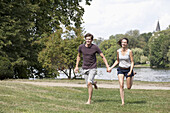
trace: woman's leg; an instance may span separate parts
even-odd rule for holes
[[[119,83],[120,87],[120,95],[122,103],[123,106],[124,104],[124,74],[118,74]]]
[[[128,89],[131,89],[133,82],[133,75],[132,77],[128,77],[126,78],[127,86]]]

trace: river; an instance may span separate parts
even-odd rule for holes
[[[141,67],[143,68],[134,68],[134,70],[137,74],[135,75],[134,80],[141,81],[145,81],[160,82],[170,82],[170,69],[159,69],[145,68]],[[112,69],[112,72],[110,73],[106,72],[106,68],[97,68],[97,76],[96,74],[95,79],[111,80],[118,80],[117,74],[117,70],[116,68]],[[68,78],[62,73],[61,72],[60,77],[56,77],[59,78]],[[83,76],[82,78],[84,78]],[[81,69],[80,70],[81,72]]]

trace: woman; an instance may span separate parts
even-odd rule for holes
[[[118,43],[121,47],[121,48],[117,50],[117,59],[113,65],[106,71],[111,72],[112,69],[118,64],[119,64],[119,67],[117,69],[118,73],[118,77],[120,86],[120,95],[122,103],[123,106],[124,104],[124,77],[126,77],[127,83],[127,88],[130,89],[131,89],[131,88],[133,81],[133,77],[134,75],[133,70],[134,64],[132,51],[129,49],[128,48],[128,39],[126,38],[122,38],[124,39],[120,39],[118,42]]]

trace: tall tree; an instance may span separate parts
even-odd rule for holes
[[[150,51],[150,61],[151,67],[158,67],[160,68],[169,67],[169,64],[170,62],[168,58],[168,53],[170,49],[169,47],[170,43],[170,29],[166,29],[168,30],[159,31],[161,32],[156,32],[153,37],[151,37],[149,41],[150,49],[149,47]]]
[[[78,29],[82,23],[82,17],[84,13],[84,11],[83,7],[79,4],[80,0],[42,0],[38,1],[32,0],[1,0],[0,3],[1,10],[0,11],[0,48],[1,53],[5,53],[9,59],[13,67],[16,76],[20,78],[27,78],[28,71],[27,68],[33,67],[40,70],[42,69],[41,64],[37,62],[38,53],[45,45],[39,44],[34,42],[42,38],[48,36],[56,30],[62,27],[62,25],[67,26],[71,25],[77,27]],[[88,2],[92,0],[86,0],[86,4],[91,4]]]
[[[46,38],[48,38],[45,43],[46,47],[39,53],[39,60],[43,65],[44,67],[48,69],[53,70],[53,73],[57,74],[59,70],[64,72],[69,79],[71,79],[71,72],[74,68],[76,61],[76,59],[78,51],[78,46],[84,41],[83,39],[83,35],[81,30],[79,29],[74,29],[73,27],[72,31],[73,30],[72,32],[68,32],[69,31],[63,32],[62,30],[58,30],[54,33],[48,37]],[[71,33],[72,33],[74,34],[70,34]],[[70,28],[69,30],[71,30]],[[73,32],[74,31],[74,33]]]

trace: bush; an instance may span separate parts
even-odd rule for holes
[[[147,61],[149,61],[148,57],[147,57],[143,55],[143,56],[140,57],[140,63],[142,64],[146,64]]]
[[[3,79],[12,78],[13,76],[13,69],[11,63],[8,59],[8,58],[0,56],[0,79],[3,80]]]

